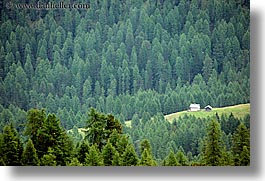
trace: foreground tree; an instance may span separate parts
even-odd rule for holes
[[[16,130],[15,129],[12,124],[11,124],[4,126],[4,131],[2,137],[2,149],[1,147],[2,155],[2,162],[7,166],[17,166],[21,165],[21,156],[23,152],[23,149],[22,144]]]
[[[212,120],[209,124],[207,130],[207,134],[205,140],[205,146],[203,156],[203,160],[207,166],[218,166],[223,165],[223,161],[224,150],[225,152],[223,145],[224,147],[221,137],[221,130],[220,125],[216,120]]]
[[[40,165],[43,166],[57,166],[56,157],[54,154],[54,150],[50,148],[49,148],[47,153],[43,155],[42,159],[41,157]]]
[[[188,166],[188,159],[186,155],[184,154],[182,149],[179,149],[177,153],[176,154],[176,158],[178,163],[182,166]]]
[[[37,155],[36,150],[31,139],[28,140],[28,141],[25,149],[22,156],[22,165],[25,166],[38,166],[39,164],[39,160]]]
[[[79,162],[79,160],[78,159],[74,157],[75,158],[72,158],[70,163],[67,164],[67,166],[83,166],[83,164]]]
[[[124,153],[121,156],[121,160],[120,162],[121,166],[136,166],[138,163],[138,158],[134,148],[132,144],[129,144],[126,148]]]
[[[102,153],[105,167],[106,166],[111,166],[115,155],[117,151],[116,150],[109,141],[108,142],[103,148]]]
[[[234,156],[234,161],[236,166],[245,166],[250,165],[250,135],[249,131],[243,123],[241,123],[236,130],[234,135],[233,136],[233,148],[232,148]]]
[[[111,134],[116,130],[118,134],[121,134],[122,132],[122,126],[120,122],[116,119],[115,119],[113,115],[106,115],[96,112],[96,110],[95,109],[91,109],[89,113],[89,117],[87,126],[88,132],[87,130],[86,138],[89,142],[89,143],[94,145],[95,143],[101,151],[103,147],[107,142],[110,137]]]
[[[43,139],[40,139],[40,132],[39,130],[43,127],[46,116],[45,110],[44,109],[40,110],[36,109],[32,109],[28,111],[27,116],[27,122],[25,130],[25,135],[29,137],[32,141],[37,151],[38,157],[40,158],[42,157],[44,153],[42,153],[43,147],[42,149],[43,145],[42,143]]]
[[[90,149],[88,142],[84,140],[81,144],[77,151],[77,157],[80,163],[84,164],[85,163],[86,155],[87,154],[89,153],[89,147]]]
[[[102,156],[100,152],[97,148],[97,145],[92,145],[89,150],[89,152],[90,153],[86,154],[85,165],[88,166],[103,166],[104,164]]]
[[[38,158],[42,158],[46,154],[47,156],[49,148],[53,150],[53,154],[56,158],[57,165],[66,165],[66,163],[70,161],[70,157],[72,153],[72,143],[66,132],[60,125],[60,120],[53,114],[49,114],[47,117],[45,110],[32,109],[28,113],[28,121],[26,125],[25,134],[31,139],[38,154]]]
[[[175,156],[174,151],[173,153],[172,149],[166,158],[163,162],[163,165],[166,166],[179,166],[179,165]]]
[[[139,165],[144,166],[155,166],[157,165],[156,161],[152,158],[152,154],[146,149],[145,148],[141,155],[141,159],[140,160]]]

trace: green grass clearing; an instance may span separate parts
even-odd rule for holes
[[[220,108],[213,108],[213,110],[208,112],[203,110],[196,112],[191,112],[185,111],[174,113],[167,115],[165,115],[165,118],[170,122],[171,122],[175,119],[177,120],[180,116],[184,116],[185,114],[190,115],[192,115],[199,118],[205,118],[214,116],[217,112],[220,117],[223,114],[230,115],[232,112],[234,116],[238,118],[243,118],[246,116],[244,115],[250,114],[250,105],[249,103],[247,104],[242,104],[231,106]]]

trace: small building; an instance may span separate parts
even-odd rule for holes
[[[189,109],[189,111],[200,111],[200,104],[190,104]]]
[[[209,105],[208,104],[205,108],[204,107],[205,111],[212,111],[212,107]]]

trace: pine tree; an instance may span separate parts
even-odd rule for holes
[[[82,142],[79,148],[78,149],[77,153],[77,157],[79,161],[81,164],[85,163],[86,154],[90,153],[89,152],[89,147],[90,149],[88,142],[86,141],[82,141]]]
[[[124,152],[121,156],[120,161],[120,165],[123,166],[136,166],[138,163],[138,158],[134,148],[132,144],[129,144],[126,148]]]
[[[32,109],[28,111],[27,115],[27,119],[28,121],[26,125],[25,131],[25,135],[28,135],[29,137],[32,141],[37,151],[38,157],[42,157],[41,150],[42,144],[39,138],[39,131],[42,127],[43,126],[46,115],[45,111],[43,110]]]
[[[211,58],[210,58],[208,54],[207,53],[203,62],[203,76],[205,81],[208,81],[212,73],[213,67],[213,62]]]
[[[148,149],[144,149],[144,151],[142,153],[141,158],[139,164],[139,165],[144,166],[156,166],[157,164],[154,159],[153,159],[151,154],[149,150]]]
[[[106,166],[111,166],[115,155],[117,151],[115,149],[110,142],[109,140],[108,142],[103,148],[102,153],[105,167]]]
[[[118,152],[116,151],[114,155],[113,154],[112,166],[120,166],[120,156]]]
[[[249,131],[243,123],[241,123],[236,130],[236,131],[233,136],[233,144],[232,148],[234,157],[234,162],[236,166],[245,166],[250,164],[250,135]]]
[[[39,160],[37,155],[36,150],[31,139],[28,140],[28,141],[25,149],[22,156],[22,165],[25,166],[38,166],[39,164]]]
[[[205,146],[203,155],[204,159],[206,165],[211,166],[219,166],[223,164],[223,157],[224,151],[223,144],[221,138],[221,130],[220,125],[216,120],[212,120],[209,124],[208,128],[207,129],[207,135],[205,141]]]
[[[54,150],[50,148],[49,147],[47,154],[44,154],[40,161],[40,165],[43,166],[57,166],[56,157],[53,153],[54,153]]]
[[[97,145],[92,145],[89,150],[89,152],[90,153],[86,154],[85,163],[86,166],[103,166],[104,164],[104,162],[102,156],[100,152],[97,148]]]
[[[182,166],[188,166],[188,159],[184,153],[183,154],[183,150],[179,149],[177,153],[176,154],[176,158],[178,163]]]
[[[164,161],[164,166],[178,166],[179,165],[173,151],[171,150],[168,155]]]
[[[9,124],[4,127],[4,131],[2,137],[2,148],[3,162],[4,162],[6,166],[17,166],[21,165],[20,147],[21,142],[16,130],[15,129],[13,126],[13,124]]]
[[[243,150],[240,155],[240,165],[243,166],[249,166],[250,164],[250,151],[248,147],[246,145],[245,147],[244,145]]]
[[[115,119],[113,115],[107,115],[107,116],[101,113],[98,113],[95,109],[91,109],[89,113],[89,118],[87,122],[87,126],[88,130],[87,132],[86,139],[88,139],[89,143],[96,144],[97,144],[99,149],[102,150],[102,149],[105,144],[107,144],[107,140],[111,137],[109,136],[116,130],[120,135],[122,132],[122,127],[120,122],[116,119]]]

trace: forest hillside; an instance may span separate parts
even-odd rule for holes
[[[238,118],[233,115],[216,114],[213,120],[186,115],[179,117],[177,122],[165,122],[164,115],[184,111],[192,103],[198,103],[203,107],[210,105],[215,108],[250,103],[250,13],[249,0],[127,0],[90,0],[64,1],[65,4],[79,4],[78,8],[36,9],[36,2],[32,0],[15,0],[11,3],[7,0],[3,0],[0,6],[0,142],[0,164],[11,165],[26,164],[49,165],[66,165],[70,164],[95,165],[142,165],[178,165],[182,157],[189,158],[185,164],[212,165],[250,165],[249,130],[250,115]],[[210,141],[211,130],[216,132],[218,143],[214,149],[220,150],[215,154],[211,152]],[[85,137],[75,134],[78,128],[86,128]],[[104,154],[107,158],[107,152],[111,152],[111,162],[104,162]],[[131,127],[124,126],[126,120],[131,120]],[[48,4],[50,0],[42,0],[43,5]],[[35,161],[27,163],[28,157]],[[211,155],[215,155],[219,158],[211,159]],[[149,162],[145,162],[143,158],[148,158]],[[245,134],[244,139],[238,135]],[[65,130],[76,130],[71,133]],[[241,146],[235,145],[242,142]]]

